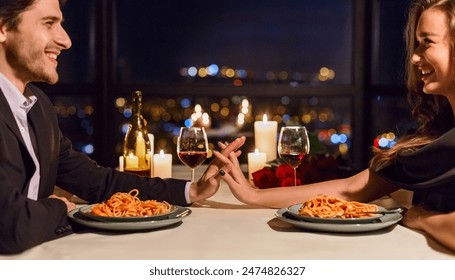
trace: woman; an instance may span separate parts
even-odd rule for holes
[[[381,197],[401,188],[414,191],[413,206],[406,214],[402,224],[411,228],[424,231],[449,248],[455,251],[455,133],[454,122],[455,98],[455,0],[417,0],[410,8],[406,31],[407,61],[406,66],[408,97],[413,109],[413,114],[419,122],[419,127],[416,132],[403,138],[390,150],[376,150],[369,168],[351,177],[302,186],[283,188],[257,189],[251,187],[239,168],[239,163],[234,155],[227,158],[218,153],[214,154],[224,162],[229,173],[224,174],[224,179],[237,199],[248,204],[279,208],[303,202],[319,194],[326,194],[349,200],[370,201]]]

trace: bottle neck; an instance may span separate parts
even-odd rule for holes
[[[140,117],[142,114],[142,97],[139,95],[134,95],[132,101],[133,101],[132,112],[133,117]]]

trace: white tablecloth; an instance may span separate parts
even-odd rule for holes
[[[310,260],[337,259],[359,260],[404,259],[408,260],[425,259],[455,259],[455,255],[423,234],[398,225],[374,232],[348,234],[311,232],[294,227],[274,217],[276,209],[267,209],[248,206],[237,201],[230,192],[227,186],[223,184],[217,194],[204,203],[191,205],[192,214],[184,218],[182,223],[170,227],[152,231],[120,233],[91,229],[42,244],[21,254],[9,256],[0,256],[0,259],[41,259],[45,260],[66,259],[74,260],[95,259],[145,259],[196,260],[201,259],[232,260],[253,259],[257,260],[272,259],[284,260],[289,259],[306,259]],[[191,177],[189,169],[183,166],[174,166],[173,177],[186,179]],[[197,177],[205,170],[205,166],[197,167]]]

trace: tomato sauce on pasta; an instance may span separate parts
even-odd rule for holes
[[[341,218],[352,218],[369,217],[374,214],[368,213],[363,213],[366,212],[377,211],[377,206],[373,204],[369,204],[353,201],[348,201],[331,196],[323,195],[318,196],[314,197],[305,202],[299,210],[299,214],[303,216],[315,217],[324,218],[332,218],[336,217]]]
[[[105,202],[100,203],[93,206],[91,210],[91,214],[100,216],[119,217],[139,217],[163,214],[170,212],[171,206],[168,202],[159,202],[155,200],[148,200],[142,201],[137,197],[139,193],[138,189],[133,189],[127,193],[118,192],[114,194]]]

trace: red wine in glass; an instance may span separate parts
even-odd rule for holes
[[[279,155],[282,160],[287,164],[293,168],[297,168],[298,166],[302,164],[305,158],[306,154],[302,153],[298,154],[292,153],[280,153]]]
[[[208,151],[208,142],[206,133],[204,127],[181,127],[179,135],[177,142],[177,154],[182,163],[191,168],[191,174],[192,182],[194,182],[194,173],[195,167],[199,166],[202,162],[206,159]]]
[[[301,126],[288,126],[286,127],[282,127],[280,133],[278,144],[278,153],[281,159],[287,164],[293,168],[294,172],[294,187],[296,184],[296,168],[301,164],[302,164],[305,158],[305,155],[309,154],[310,148],[310,144],[309,140],[308,133],[305,127]]]
[[[179,159],[186,165],[191,168],[194,168],[200,165],[205,160],[207,156],[207,152],[194,152],[189,151],[191,152],[180,152],[178,155]]]

